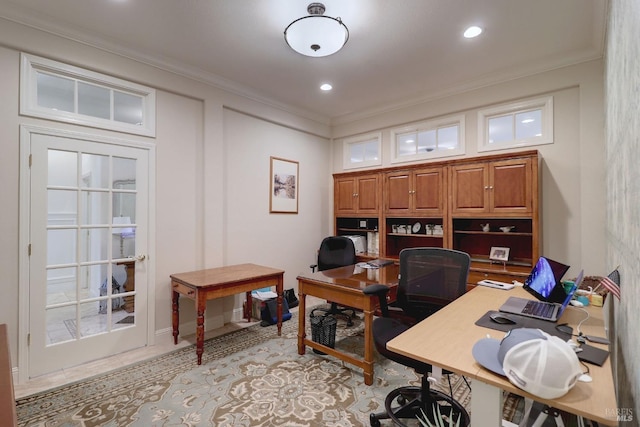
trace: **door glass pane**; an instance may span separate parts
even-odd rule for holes
[[[135,313],[128,313],[123,310],[119,311],[115,311],[112,316],[112,330],[119,329],[127,327],[135,326]],[[134,298],[132,296],[124,298]]]
[[[106,119],[110,119],[110,90],[105,88],[94,85],[81,82],[78,82],[78,113],[94,117]]]
[[[37,105],[41,107],[48,108],[60,111],[71,112],[75,112],[74,105],[74,101],[75,81],[70,79],[38,72],[37,75]]]
[[[105,189],[109,188],[109,156],[82,153],[82,188],[101,188]]]
[[[100,305],[109,300],[105,300],[101,301],[94,301],[80,304],[80,311],[81,315],[80,324],[80,336],[83,338],[102,333],[107,332],[107,315],[100,312]]]
[[[82,208],[83,206],[81,224],[88,225],[109,224],[111,220],[111,216],[109,214],[109,192],[91,191],[82,191],[81,195],[82,199]]]
[[[49,266],[54,265],[76,263],[76,241],[77,229],[51,229],[47,231],[47,265]]]
[[[136,190],[136,183],[135,179],[136,175],[136,160],[134,159],[118,157],[113,157],[113,189],[117,189]]]
[[[77,225],[77,190],[48,190],[47,193],[48,199],[47,214],[47,225]]]
[[[143,101],[142,97],[124,93],[118,91],[114,91],[114,120],[117,121],[137,125],[142,125],[143,115]]]
[[[48,186],[60,186],[77,187],[77,153],[57,150],[48,150]]]
[[[108,252],[109,232],[108,228],[88,228],[81,230],[80,243],[80,262],[86,262],[102,261],[108,259]]]
[[[65,268],[51,269],[47,270],[47,293],[46,304],[50,305],[74,302],[77,300],[76,283],[76,273],[77,269],[74,266],[69,268]]]
[[[45,317],[46,319],[46,329],[47,333],[46,346],[75,339],[77,327],[76,324],[76,308],[75,304],[70,306],[46,309]]]
[[[114,223],[127,224],[134,224],[136,221],[136,193],[113,192],[113,213]],[[115,220],[115,218],[124,218],[122,219]]]
[[[104,295],[103,290],[106,290],[107,264],[97,264],[93,265],[80,266],[80,275],[79,279],[80,291],[80,300],[94,298]]]

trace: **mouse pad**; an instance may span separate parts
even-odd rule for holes
[[[563,325],[561,330],[557,329],[556,326],[561,326],[556,323],[522,316],[494,311],[489,311],[474,323],[475,325],[505,332],[515,328],[536,328],[544,331],[551,335],[556,336],[564,340],[572,338],[573,328],[567,325]],[[581,344],[582,351],[577,353],[579,359],[585,362],[601,366],[607,359],[609,352],[587,344]],[[490,315],[497,313],[516,322],[515,324],[500,324],[490,319]]]
[[[557,329],[558,324],[556,323],[508,313],[503,313],[496,311],[489,311],[475,322],[476,325],[499,331],[507,332],[512,329],[517,328],[534,328],[542,330],[551,335],[556,336],[566,341],[571,338],[573,331],[571,327],[565,325],[561,330]],[[514,324],[500,324],[490,319],[490,315],[498,313],[502,316],[506,317],[517,323]]]

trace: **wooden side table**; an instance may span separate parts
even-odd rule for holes
[[[174,343],[176,345],[179,332],[179,299],[181,295],[195,301],[197,314],[196,323],[196,346],[197,362],[200,366],[203,352],[204,334],[204,316],[207,300],[223,297],[245,292],[247,299],[244,314],[249,322],[251,318],[251,291],[260,288],[275,286],[277,295],[277,321],[278,335],[281,335],[282,319],[283,279],[284,271],[254,264],[241,264],[216,268],[176,274],[171,275],[172,297],[172,320]]]

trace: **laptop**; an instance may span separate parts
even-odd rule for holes
[[[531,293],[539,299],[537,300],[532,300],[525,298],[511,297],[500,307],[500,311],[548,321],[556,322],[561,316],[577,290],[581,283],[583,278],[583,271],[580,272],[571,290],[567,294],[561,283],[561,279],[569,267],[549,259],[541,257],[530,274],[525,283],[525,288]],[[559,295],[563,295],[562,303],[558,301]]]

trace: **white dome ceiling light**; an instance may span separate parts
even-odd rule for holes
[[[349,37],[349,31],[339,18],[324,16],[325,6],[321,3],[311,3],[307,8],[309,15],[298,19],[294,21],[285,29],[284,34],[285,40],[290,47],[297,52],[303,55],[313,57],[324,57],[338,52],[346,43]]]

